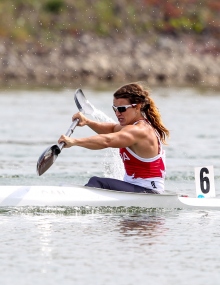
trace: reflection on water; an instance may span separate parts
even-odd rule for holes
[[[53,257],[53,252],[52,241],[51,236],[53,232],[53,227],[51,221],[46,219],[40,219],[36,224],[36,234],[38,235],[39,239],[39,248],[40,254],[42,258],[44,261],[41,266],[41,273],[47,273],[48,269],[48,265],[50,265],[52,261]]]
[[[141,237],[145,237],[147,239],[142,240],[142,244],[144,240],[146,243],[143,244],[153,245],[156,241],[156,239],[155,238],[163,234],[168,230],[165,226],[166,221],[164,217],[155,215],[130,215],[130,216],[126,218],[119,223],[120,233],[127,237],[130,236],[135,236],[139,238]]]
[[[66,285],[77,284],[96,284],[100,285],[125,284],[146,284],[146,277],[149,284],[161,284],[165,285],[176,284],[184,285],[186,279],[191,280],[192,284],[199,285],[205,283],[211,285],[216,284],[218,273],[219,255],[216,249],[218,247],[220,226],[218,214],[210,211],[181,211],[138,213],[125,213],[63,214],[60,208],[60,213],[39,211],[34,213],[28,212],[19,212],[18,208],[16,212],[1,213],[0,223],[1,227],[0,233],[2,264],[1,281],[5,284],[13,284],[15,279],[18,285],[27,285],[36,280],[35,284],[60,284],[64,281]],[[209,283],[210,273],[214,278],[215,282]],[[203,266],[209,262],[213,263],[211,267]],[[160,276],[163,276],[162,282]]]

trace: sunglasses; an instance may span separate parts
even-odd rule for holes
[[[138,104],[130,104],[132,105],[127,105],[119,106],[117,107],[113,105],[112,107],[115,112],[118,111],[120,113],[122,113],[126,111],[128,107],[129,108],[132,107],[133,108]]]

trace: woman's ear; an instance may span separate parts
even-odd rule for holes
[[[143,104],[139,103],[135,106],[136,108],[136,110],[140,111],[142,109],[142,105]]]

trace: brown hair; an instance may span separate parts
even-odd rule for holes
[[[113,95],[116,99],[123,98],[125,98],[129,100],[130,104],[142,104],[141,110],[142,112],[153,127],[158,133],[163,144],[166,144],[166,137],[169,137],[169,130],[163,125],[159,111],[155,104],[153,100],[149,95],[149,91],[144,89],[139,83],[130,83],[119,88]]]

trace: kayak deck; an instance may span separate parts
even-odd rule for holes
[[[0,186],[0,207],[11,206],[66,206],[81,207],[85,206],[98,207],[134,207],[153,208],[180,209],[184,208],[195,209],[215,209],[220,210],[220,199],[214,198],[197,198],[183,197],[175,193],[156,194],[123,192],[119,191],[101,189],[82,186]]]

